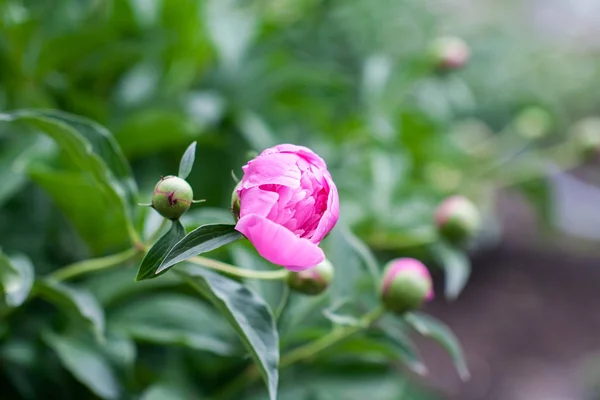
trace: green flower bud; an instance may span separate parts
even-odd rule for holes
[[[232,193],[231,200],[231,208],[234,218],[236,222],[239,220],[240,216],[240,206],[241,208],[240,199],[238,193],[238,189],[241,183],[241,182],[237,184]]]
[[[155,210],[164,217],[173,220],[177,220],[190,208],[193,198],[193,191],[190,185],[184,180],[178,177],[172,176],[168,176],[161,179],[157,184],[155,188],[152,200],[152,205]]]
[[[309,295],[316,295],[325,291],[332,281],[334,276],[334,269],[331,263],[327,259],[313,268],[297,272],[289,272],[287,281],[288,285],[292,290]]]
[[[577,150],[584,159],[589,159],[599,155],[600,153],[600,117],[590,117],[582,120],[575,124],[571,129],[571,133]]]
[[[435,213],[435,221],[439,234],[448,241],[455,244],[462,244],[474,235],[480,226],[480,216],[479,212],[473,203],[468,199],[462,196],[452,196],[443,201],[438,207]]]
[[[382,301],[387,309],[395,313],[401,314],[418,308],[426,301],[432,300],[434,296],[432,280],[428,270],[422,263],[415,259],[409,258],[399,258],[388,263],[385,269],[380,289],[380,294]]]
[[[527,139],[537,139],[547,135],[552,127],[552,118],[549,112],[539,107],[530,107],[520,112],[513,122],[513,127],[516,133]]]

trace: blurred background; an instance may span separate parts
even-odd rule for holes
[[[600,109],[600,2],[593,0],[446,0],[426,1],[404,0],[0,0],[0,111],[49,107],[88,117],[109,128],[132,164],[143,200],[149,200],[158,177],[176,172],[180,156],[191,141],[198,141],[196,163],[189,181],[207,205],[188,215],[190,225],[222,216],[216,208],[228,209],[233,182],[231,171],[241,176],[241,167],[255,152],[282,142],[309,146],[326,159],[341,196],[341,225],[352,229],[383,261],[405,254],[430,260],[440,295],[424,309],[449,324],[463,344],[473,379],[461,382],[446,355],[427,341],[418,342],[431,374],[423,378],[402,372],[405,398],[529,400],[600,399],[600,315],[593,308],[599,299],[600,181],[599,165]],[[106,211],[104,204],[85,198],[85,185],[59,170],[52,144],[42,137],[15,135],[6,126],[0,127],[0,246],[6,251],[26,253],[41,275],[69,262],[122,249],[128,233],[112,220],[92,217]],[[37,398],[53,389],[67,398],[95,398],[52,362],[33,334],[42,327],[61,325],[46,305],[35,304],[1,322],[0,328],[9,338],[0,352],[1,398]],[[428,245],[435,236],[432,214],[442,199],[456,193],[470,197],[482,212],[485,223],[468,252],[472,262],[470,282],[454,302],[444,298],[444,275]],[[198,377],[209,381],[233,368],[213,354],[189,360],[182,349],[164,350],[147,338],[137,353],[143,376],[137,390],[157,381],[162,365],[169,366],[168,382],[204,388]],[[384,391],[380,399],[399,399],[385,390],[399,381],[396,375],[363,368],[352,372],[357,378],[332,377],[321,380],[328,391],[302,394],[296,386],[309,382],[320,387],[319,379],[296,371],[282,388],[282,399],[359,399],[374,386]],[[131,313],[146,313],[148,324],[156,310],[147,304],[179,304],[181,297],[169,297],[158,288],[143,297],[134,290],[108,293],[105,288],[117,277],[100,275],[89,286],[118,325]],[[465,60],[447,60],[444,45],[458,41],[467,45]],[[144,399],[177,398],[160,387]],[[65,191],[81,194],[64,202],[59,195]],[[468,274],[467,260],[451,276]]]

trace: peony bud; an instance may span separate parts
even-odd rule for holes
[[[153,208],[162,216],[171,220],[177,220],[190,208],[193,198],[193,191],[190,185],[184,180],[178,177],[172,176],[168,176],[161,179],[156,186],[153,194],[152,203]]]
[[[552,127],[552,118],[548,111],[538,107],[530,107],[520,112],[513,122],[513,128],[519,135],[527,139],[537,139],[547,135]]]
[[[424,301],[433,299],[434,295],[431,277],[428,270],[422,263],[415,259],[409,258],[400,258],[391,261],[387,265],[384,272],[381,288],[381,298],[386,308],[391,311],[400,314],[419,308]]]
[[[461,39],[457,37],[440,37],[435,39],[431,45],[430,52],[433,63],[438,68],[442,70],[448,70],[463,68],[469,60],[470,52],[468,45]]]
[[[313,268],[297,272],[289,272],[287,283],[290,288],[298,292],[310,295],[316,295],[325,291],[332,281],[334,274],[334,270],[332,265],[327,259]]]
[[[571,134],[575,142],[575,146],[583,158],[588,159],[600,154],[600,118],[596,117],[590,117],[582,120],[575,124],[571,129]]]
[[[480,216],[478,211],[474,204],[468,199],[462,196],[453,196],[444,200],[438,207],[435,213],[435,221],[439,234],[450,242],[456,244],[461,244],[473,236],[479,227],[480,223]]]

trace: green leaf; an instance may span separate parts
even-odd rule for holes
[[[97,339],[101,340],[104,337],[105,325],[104,311],[93,295],[89,291],[62,283],[47,280],[37,282],[36,287],[41,297],[49,302],[54,304],[69,315],[74,315],[87,323],[93,331]]]
[[[5,304],[11,307],[16,307],[24,303],[30,293],[33,283],[35,274],[33,265],[25,256],[16,256],[9,258],[0,251],[0,292],[4,293]]]
[[[405,316],[405,321],[423,336],[429,337],[437,342],[448,352],[451,357],[459,375],[463,381],[470,379],[470,374],[464,356],[462,348],[458,340],[454,334],[446,325],[432,317],[421,313],[411,313]]]
[[[127,229],[133,233],[132,218],[132,208],[135,203],[135,185],[128,167],[118,147],[108,132],[102,128],[87,121],[67,114],[50,111],[21,110],[10,113],[0,114],[0,120],[24,122],[49,136],[55,141],[81,173],[89,177],[95,189],[93,194],[99,197],[113,209],[113,213],[123,213]]]
[[[172,221],[171,229],[156,242],[148,252],[144,258],[138,270],[136,281],[153,278],[161,271],[157,270],[173,246],[185,237],[185,230],[181,223],[178,221]]]
[[[29,171],[30,178],[52,197],[54,203],[71,222],[80,236],[90,247],[93,253],[99,254],[109,249],[121,247],[128,242],[127,220],[124,212],[114,207],[114,203],[108,202],[101,196],[97,196],[97,187],[79,172],[50,170],[45,168],[35,167]]]
[[[220,355],[233,355],[236,349],[232,341],[231,329],[221,321],[218,314],[205,303],[194,298],[178,294],[156,294],[127,304],[110,315],[108,323],[112,330],[125,333],[139,341],[155,343],[165,345],[177,345],[199,350],[207,351]]]
[[[445,272],[445,296],[450,300],[456,299],[462,291],[467,282],[471,272],[471,267],[469,259],[465,253],[460,249],[451,246],[445,243],[440,242],[431,247],[435,257],[442,266]]]
[[[186,228],[188,230],[192,230],[201,225],[210,224],[230,224],[235,222],[231,211],[222,208],[208,207],[197,207],[199,208],[188,210],[181,218],[182,223]]]
[[[238,334],[240,338],[252,357],[259,367],[263,378],[267,386],[271,400],[275,400],[277,396],[279,352],[279,339],[274,318],[267,304],[259,297],[240,283],[194,265],[186,264],[177,273],[201,294],[211,302],[231,324]]]
[[[60,336],[47,330],[42,336],[45,342],[55,351],[64,367],[80,382],[92,391],[96,395],[104,399],[114,399],[119,397],[121,391],[119,383],[110,365],[103,355],[87,343],[70,337]]]
[[[223,224],[208,224],[199,227],[188,234],[173,246],[162,261],[156,273],[160,273],[180,262],[197,255],[217,249],[242,237],[241,233],[235,231],[235,225]]]
[[[195,158],[196,142],[193,142],[186,150],[183,155],[180,162],[178,177],[182,179],[186,179],[191,172]]]
[[[140,400],[189,400],[189,392],[183,388],[181,388],[171,383],[161,383],[150,386],[141,396]]]

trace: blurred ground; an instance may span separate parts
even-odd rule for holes
[[[541,242],[539,232],[534,232],[532,215],[515,199],[505,195],[501,205],[505,229],[501,247],[474,258],[472,278],[460,298],[454,304],[448,304],[440,297],[426,309],[449,324],[463,343],[473,376],[470,382],[461,384],[447,356],[431,342],[421,341],[424,356],[431,369],[431,385],[443,398],[466,400],[557,400],[596,399],[588,390],[589,359],[600,352],[600,314],[593,309],[600,299],[600,257],[592,255],[582,256],[579,248],[576,255],[565,238],[556,239],[549,245]]]

